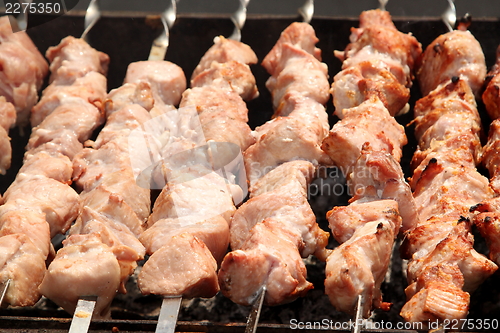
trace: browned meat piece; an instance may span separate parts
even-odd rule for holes
[[[326,214],[329,222],[329,226],[335,239],[341,244],[349,240],[353,235],[355,231],[370,222],[381,219],[382,220],[390,221],[394,226],[395,231],[398,231],[401,225],[401,217],[398,211],[398,205],[396,201],[387,199],[388,200],[377,200],[364,202],[360,200],[356,200],[347,206],[336,206]]]
[[[416,204],[422,222],[434,216],[445,215],[455,212],[466,217],[470,207],[493,196],[493,192],[489,187],[488,180],[474,169],[463,167],[458,165],[446,167],[442,165],[438,159],[431,159],[419,177],[418,181],[415,186],[414,195]]]
[[[479,230],[481,234],[485,239],[488,245],[489,251],[489,258],[498,265],[500,265],[500,197],[496,197],[473,206],[471,209],[475,214],[473,218],[474,223]]]
[[[74,312],[79,297],[83,295],[98,295],[93,315],[95,319],[109,317],[109,310],[112,300],[120,286],[120,266],[111,248],[103,244],[99,236],[95,234],[87,235],[73,235],[63,241],[64,247],[58,251],[56,257],[49,266],[46,274],[39,288],[40,292],[70,313]]]
[[[223,36],[219,36],[214,39],[214,45],[206,52],[193,72],[191,78],[193,79],[204,71],[211,68],[213,62],[222,63],[226,63],[230,61],[236,61],[240,63],[249,65],[257,63],[257,57],[251,48],[246,44],[233,40],[224,38]]]
[[[470,87],[473,93],[478,97],[486,75],[486,67],[484,55],[480,44],[469,31],[454,30],[454,31],[441,35],[432,42],[426,49],[418,66],[417,73],[417,78],[419,82],[422,95],[426,95],[443,83],[448,81],[454,77],[458,77],[464,80]]]
[[[382,102],[392,116],[394,116],[405,110],[410,94],[409,89],[404,86],[406,78],[404,75],[402,68],[389,67],[387,63],[378,59],[372,59],[361,62],[355,66],[349,67],[337,74],[334,78],[330,92],[333,96],[333,100],[335,108],[335,113],[341,120],[344,116],[344,110],[359,106],[362,102],[371,98],[371,96],[377,96]]]
[[[22,126],[26,125],[29,119],[30,110],[34,106],[38,99],[38,91],[42,86],[44,78],[48,72],[48,64],[29,37],[24,31],[13,33],[10,24],[8,16],[4,16],[0,20],[0,96],[4,96],[7,101],[13,104],[18,114],[16,122]]]
[[[478,43],[469,32],[453,31],[437,38],[425,51],[417,74],[423,94],[429,94],[417,102],[415,109],[416,137],[419,141],[419,148],[412,161],[414,172],[411,183],[421,220],[420,224],[406,234],[402,252],[409,259],[407,276],[409,285],[406,290],[407,301],[400,314],[406,321],[451,320],[464,319],[467,315],[471,293],[487,278],[497,270],[497,266],[473,248],[474,241],[470,228],[469,214],[470,207],[493,196],[493,191],[489,188],[487,179],[476,170],[475,166],[479,160],[481,124],[474,97],[478,92],[485,73],[484,56]]]
[[[0,270],[0,282],[5,283],[8,279],[12,280],[5,296],[4,302],[13,306],[33,306],[41,296],[37,286],[41,283],[45,273],[45,258],[34,244],[30,240],[26,235],[17,233],[0,237],[0,264],[2,268]]]
[[[279,304],[293,300],[302,295],[312,287],[306,279],[306,270],[301,258],[313,254],[324,260],[326,256],[327,233],[321,230],[315,222],[315,217],[307,201],[307,187],[314,173],[314,166],[308,161],[293,161],[284,163],[262,177],[252,186],[252,198],[241,206],[234,215],[230,228],[232,250],[223,260],[219,274],[219,280],[222,292],[236,303],[243,304],[250,304],[256,296],[259,290],[265,284],[267,288],[265,301],[269,304]],[[254,276],[251,282],[243,276]]]
[[[247,101],[257,98],[259,94],[256,85],[255,77],[253,75],[248,65],[235,61],[229,61],[224,63],[212,62],[211,66],[199,74],[191,80],[191,88],[207,86],[222,88],[236,92],[241,98]]]
[[[336,56],[343,62],[343,69],[350,67],[357,66],[358,63],[375,58],[378,58],[387,63],[392,68],[391,60],[397,62],[396,67],[403,66],[406,79],[405,87],[411,86],[412,74],[415,63],[417,59],[422,51],[420,43],[410,34],[405,34],[398,31],[392,22],[389,12],[380,10],[363,11],[360,16],[360,28],[352,28],[350,38],[351,42],[346,48],[345,52],[335,52]]]
[[[390,260],[395,237],[393,219],[387,220],[385,216],[376,217],[357,229],[349,240],[337,247],[328,258],[326,268],[325,292],[329,297],[331,302],[337,310],[353,314],[357,300],[359,295],[364,295],[365,304],[362,310],[362,317],[368,317],[373,307],[387,309],[390,305],[382,301],[380,286],[384,279]]]
[[[490,185],[494,191],[498,194],[500,194],[500,153],[499,155],[500,147],[500,121],[495,120],[491,123],[490,127],[488,140],[487,144],[483,147],[482,162],[488,170],[490,175]]]
[[[363,145],[368,141],[373,151],[384,151],[392,155],[396,161],[400,161],[402,154],[402,146],[408,142],[403,127],[392,117],[384,106],[382,102],[375,97],[354,108],[344,110],[344,118],[333,126],[328,136],[323,141],[322,148],[333,161],[336,166],[339,167],[344,174],[348,174],[360,155]]]
[[[458,215],[451,215],[447,218],[435,218],[408,234],[406,241],[416,250],[408,266],[408,279],[410,284],[406,291],[409,302],[402,308],[402,315],[406,320],[413,321],[444,319],[459,319],[466,317],[469,298],[468,293],[473,291],[488,277],[496,271],[498,267],[492,262],[476,252],[473,248],[473,240],[470,230],[469,222],[463,219],[458,221]],[[446,298],[450,291],[446,291],[452,289],[455,296]],[[414,242],[420,243],[416,247]]]
[[[186,88],[186,79],[183,71],[179,66],[167,61],[138,61],[130,64],[127,69],[127,73],[124,82],[138,84],[141,82],[145,82],[149,84],[151,88],[152,95],[154,99],[155,103],[161,103],[169,105],[178,105],[179,103],[181,94]]]
[[[83,40],[68,36],[61,41],[57,46],[51,47],[46,51],[46,56],[50,63],[51,76],[50,81],[56,80],[58,85],[70,85],[79,78],[84,76],[88,73],[95,72],[106,75],[108,70],[109,56],[92,48]]]
[[[494,120],[500,117],[500,53],[500,45],[496,52],[496,61],[495,65],[491,68],[487,75],[486,80],[486,86],[484,91],[482,95],[482,99],[485,105],[487,111],[491,119]]]

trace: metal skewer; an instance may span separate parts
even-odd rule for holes
[[[101,16],[98,0],[91,0],[88,7],[86,11],[84,25],[85,28],[83,34],[82,32],[81,38],[87,41],[87,35],[88,33],[100,18]]]
[[[379,0],[379,9],[383,11],[386,11],[386,6],[389,0]]]
[[[2,305],[6,294],[10,284],[11,280],[12,279],[8,279],[6,282],[1,284],[0,289],[0,306]]]
[[[170,30],[174,23],[176,19],[176,5],[178,0],[170,0],[167,9],[162,13],[160,18],[164,29],[161,33],[153,42],[150,52],[148,60],[155,61],[160,60],[164,60],[169,44]]]
[[[176,19],[177,5],[178,0],[169,0],[167,9],[162,13],[160,18],[163,26],[163,30],[159,36],[153,41],[150,51],[148,61],[159,61],[164,60],[170,41],[170,30],[174,24]],[[182,300],[182,296],[165,296],[163,299],[157,324],[155,331],[157,333],[174,333],[176,326],[178,314]]]
[[[235,27],[231,36],[227,37],[233,40],[240,41],[241,39],[241,31],[246,21],[247,11],[247,7],[250,0],[240,0],[238,9],[235,11],[231,17],[231,19],[233,22]]]
[[[78,301],[70,326],[69,333],[85,333],[87,332],[91,322],[93,313],[97,300],[97,296],[81,296]],[[101,16],[98,0],[91,0],[87,9],[84,22],[84,31],[80,37],[86,41],[87,41],[87,34],[100,18]]]
[[[362,324],[362,314],[364,306],[364,297],[363,295],[359,295],[357,301],[355,309],[355,312],[354,325],[351,331],[353,333],[359,333],[361,332]]]
[[[448,6],[441,16],[442,19],[445,24],[450,32],[454,30],[454,25],[455,27],[457,17],[456,16],[456,9],[454,4],[454,0],[448,0]]]
[[[86,297],[81,297],[78,301],[77,306],[74,313],[69,331],[69,333],[87,333],[90,325],[91,321],[97,298],[97,296],[90,296]]]
[[[256,333],[257,329],[258,322],[263,304],[265,297],[266,290],[266,286],[264,285],[259,292],[257,297],[253,304],[249,315],[247,319],[247,323],[245,333]],[[312,19],[314,12],[314,0],[305,0],[304,4],[298,9],[298,14],[302,17],[302,21],[306,23],[310,23]]]

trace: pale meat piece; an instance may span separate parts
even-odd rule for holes
[[[31,110],[31,126],[34,127],[38,125],[61,104],[71,103],[79,98],[89,103],[93,104],[98,108],[102,109],[105,101],[107,80],[105,76],[96,72],[88,72],[85,76],[77,78],[71,85],[60,85],[57,80],[53,82],[44,90],[40,100]]]
[[[262,62],[262,65],[270,75],[278,74],[282,68],[283,55],[282,54],[284,45],[288,44],[298,49],[301,49],[314,56],[317,60],[321,61],[321,50],[314,45],[319,41],[311,24],[299,22],[294,22],[285,29],[282,32],[277,42],[266,56]]]
[[[404,84],[405,77],[402,69],[398,68],[394,65],[391,67],[385,62],[375,58],[364,61],[343,70],[335,76],[330,91],[333,96],[333,100],[335,108],[335,113],[341,120],[344,116],[344,109],[349,109],[357,106],[374,95],[378,97],[384,104],[392,116],[394,116],[405,110],[410,96],[410,91]]]
[[[98,186],[86,194],[81,195],[81,205],[101,214],[109,218],[113,218],[123,224],[137,237],[144,231],[143,222],[137,216],[129,205],[125,202],[120,194],[114,193],[107,190],[101,186]]]
[[[4,96],[0,96],[0,174],[4,175],[11,165],[12,151],[12,147],[10,142],[9,131],[11,127],[13,127],[16,122],[16,116],[17,118],[16,110],[13,104],[6,101],[6,99]]]
[[[489,116],[493,120],[494,120],[500,117],[500,52],[500,45],[496,52],[496,63],[490,70],[487,74],[485,83],[486,85],[485,89],[482,95],[482,99],[484,103]]]
[[[335,54],[343,63],[342,69],[355,66],[360,62],[376,57],[380,59],[386,58],[395,60],[398,63],[403,66],[406,77],[406,87],[411,86],[413,68],[417,59],[420,55],[422,51],[420,43],[410,34],[406,34],[398,31],[392,22],[389,12],[377,9],[362,12],[360,16],[360,27],[351,29],[350,43],[346,48],[344,52],[335,52]]]
[[[417,67],[416,75],[420,86],[421,91],[424,96],[428,94],[442,83],[448,81],[454,77],[458,77],[462,79],[469,85],[473,92],[478,98],[486,76],[486,69],[485,58],[480,44],[469,31],[454,30],[454,31],[441,35],[432,42],[426,49]]]
[[[16,110],[13,104],[8,102],[4,96],[0,96],[0,128],[3,128],[7,133],[11,127],[12,128],[13,128],[16,122]]]
[[[226,179],[209,169],[199,166],[190,166],[171,170],[166,175],[168,182],[157,199],[153,208],[153,212],[148,220],[148,229],[139,237],[149,252],[154,251],[139,274],[139,287],[144,294],[157,294],[166,296],[201,297],[212,297],[218,292],[219,288],[217,280],[217,260],[221,259],[227,248],[229,240],[229,221],[234,212],[233,192],[242,190],[238,186],[227,183]]]
[[[124,83],[131,83],[138,84],[141,82],[145,82],[150,85],[153,98],[156,103],[160,103],[168,105],[178,105],[180,100],[180,95],[186,88],[186,79],[183,70],[175,64],[167,61],[141,61],[132,63],[128,67]]]
[[[202,124],[212,119],[217,119],[222,116],[227,116],[236,119],[245,123],[248,122],[248,110],[246,104],[236,92],[226,90],[211,86],[205,86],[201,87],[197,87],[186,90],[182,95],[182,101],[179,107],[195,106],[200,116],[200,120]]]
[[[35,175],[44,176],[58,181],[62,183],[70,185],[72,181],[73,166],[71,160],[66,156],[59,153],[53,153],[41,151],[35,154],[25,154],[23,164],[18,173],[19,174],[35,176]]]
[[[7,190],[4,195],[4,199],[7,205],[13,209],[28,209],[37,212],[44,213],[46,220],[50,227],[51,238],[59,233],[64,234],[68,229],[78,214],[80,199],[78,195],[71,187],[56,180],[42,176],[33,176],[21,174],[17,177],[15,181]]]
[[[25,31],[13,33],[8,16],[4,16],[0,20],[0,95],[5,97],[6,101],[13,104],[18,114],[17,119],[17,123],[24,127],[28,123],[30,110],[36,103],[38,99],[38,91],[42,86],[44,78],[48,72],[48,64]]]
[[[265,223],[268,227],[281,228],[289,231],[289,237],[298,241],[300,254],[304,257],[314,254],[320,258],[325,258],[325,243],[328,237],[317,225],[315,216],[307,201],[306,188],[313,178],[315,167],[308,161],[292,161],[283,164],[259,179],[251,188],[251,198],[237,210],[231,221],[231,248],[235,250],[243,247],[246,241],[250,237],[252,228],[259,223]]]
[[[38,287],[44,277],[45,271],[45,258],[40,251],[30,240],[25,234],[19,234],[6,235],[0,238],[0,267],[0,282],[5,283],[8,279],[12,279],[4,299],[5,304],[9,304],[13,306],[33,306],[41,297]]]
[[[244,151],[255,142],[248,124],[248,110],[246,105],[237,93],[232,90],[227,90],[216,86],[208,85],[205,86],[192,88],[187,90],[183,93],[180,107],[195,107],[198,113],[202,131],[206,141],[212,140],[216,142],[230,142],[237,145]]]
[[[356,230],[350,239],[333,250],[327,261],[326,267],[325,292],[329,297],[330,301],[337,310],[353,314],[359,295],[363,295],[365,300],[364,306],[361,311],[363,318],[369,317],[372,308],[380,308],[388,310],[391,305],[383,302],[380,287],[384,279],[390,260],[395,237],[394,226],[390,221],[383,218],[368,222]]]
[[[341,244],[349,240],[353,235],[355,231],[370,222],[377,220],[384,220],[388,221],[394,226],[395,234],[397,234],[401,226],[401,217],[398,210],[398,203],[393,200],[388,199],[384,200],[379,200],[363,202],[355,201],[347,206],[338,206],[334,207],[326,214],[333,237]]]
[[[78,139],[77,135],[73,131],[62,128],[55,131],[38,131],[37,135],[40,142],[45,142],[42,144],[36,144],[36,148],[29,149],[25,154],[25,156],[34,155],[40,152],[45,152],[54,155],[62,154],[72,160],[83,148],[83,144]]]
[[[86,206],[82,206],[82,211],[78,218],[69,231],[69,235],[87,235],[85,234],[97,235],[102,243],[110,247],[120,266],[120,292],[126,293],[125,284],[128,278],[134,271],[137,266],[137,261],[144,259],[145,253],[145,248],[139,241],[134,233],[124,224],[117,220],[114,216],[108,217]]]
[[[376,97],[364,102],[357,107],[344,110],[344,118],[333,126],[328,136],[324,139],[321,147],[341,170],[345,174],[349,173],[352,167],[361,154],[362,147],[368,141],[373,151],[384,151],[392,155],[396,161],[400,161],[402,154],[402,146],[406,144],[407,140],[404,129],[389,113],[381,101]]]
[[[357,161],[353,167],[351,172],[348,176],[348,185],[354,195],[351,201],[359,200],[364,201],[390,199],[395,200],[398,204],[399,213],[402,218],[401,232],[405,232],[412,229],[418,224],[420,219],[416,203],[413,197],[410,187],[406,181],[400,164],[389,154],[385,152],[372,150],[369,145],[365,144]],[[399,228],[394,231],[398,234]]]
[[[307,187],[313,177],[314,167],[309,161],[292,161],[281,165],[261,178],[252,187],[252,198],[239,208],[232,219],[230,230],[232,251],[223,260],[219,274],[219,281],[222,293],[238,304],[251,304],[261,287],[266,285],[265,303],[273,305],[291,301],[305,294],[312,286],[306,279],[306,270],[301,258],[313,254],[324,260],[327,255],[328,234],[320,229],[315,220],[315,216],[307,202]],[[252,276],[251,281],[243,276]]]
[[[110,248],[102,243],[98,235],[92,234],[88,235],[73,235],[63,241],[64,247],[58,251],[56,257],[49,266],[42,282],[39,287],[41,293],[72,314],[75,310],[78,299],[83,295],[97,295],[93,318],[109,318],[111,302],[120,286],[121,280],[120,266],[115,256]]]
[[[0,237],[12,234],[25,234],[38,249],[43,258],[48,258],[49,254],[53,254],[54,250],[51,243],[50,227],[46,220],[46,215],[42,212],[38,212],[25,207],[12,207],[9,203],[0,207]]]
[[[238,186],[227,183],[225,178],[213,171],[202,166],[192,166],[171,171],[167,174],[168,180],[168,184],[162,191],[155,202],[152,213],[149,217],[147,223],[148,227],[152,226],[158,221],[163,219],[174,218],[182,220],[191,221],[196,218],[202,221],[214,216],[221,215],[228,223],[235,210],[232,197],[233,188]]]
[[[284,162],[295,160],[306,160],[316,164],[322,164],[331,165],[331,160],[320,147],[323,140],[328,134],[328,117],[324,106],[311,99],[296,93],[290,93],[282,110],[286,116],[276,118],[255,129],[256,143],[248,148],[244,153],[247,176],[251,185],[265,174]],[[289,114],[287,110],[293,110]]]
[[[100,182],[104,179],[106,175],[118,171],[131,168],[130,157],[127,156],[128,150],[126,145],[125,148],[123,142],[127,144],[127,140],[113,140],[100,147],[99,149],[86,148],[73,158],[73,179],[78,187],[85,191],[89,191],[98,186]]]
[[[488,169],[490,177],[490,185],[494,191],[498,194],[500,193],[500,129],[500,120],[496,120],[491,123],[489,131],[489,135],[487,143],[483,148],[482,161],[483,165]]]
[[[233,60],[224,63],[212,62],[211,66],[199,74],[191,80],[191,88],[207,86],[222,88],[236,92],[243,100],[249,101],[260,96],[256,86],[256,81],[248,65]]]
[[[292,92],[297,93],[312,99],[321,104],[325,104],[329,98],[328,68],[326,64],[322,63],[309,53],[301,49],[288,44],[282,44],[280,64],[275,70],[275,74],[267,80],[266,86],[272,95],[274,109],[279,108],[280,104],[285,103],[288,93]]]
[[[137,216],[142,221],[146,221],[150,213],[150,208],[151,204],[150,199],[150,193],[149,189],[142,187],[138,185],[130,167],[126,168],[104,174],[106,175],[97,181],[95,181],[93,187],[82,192],[81,195],[92,195],[92,192],[99,187],[108,192],[115,193],[120,196],[125,203],[130,206]]]
[[[61,129],[67,130],[75,133],[79,141],[83,142],[88,139],[96,128],[103,123],[104,119],[102,112],[93,105],[82,100],[75,100],[70,103],[61,104],[36,127],[33,130],[28,143],[28,150],[36,148],[40,145],[51,141],[59,135]]]
[[[63,85],[63,84],[70,85],[77,79],[84,76],[88,73],[93,72],[97,72],[106,75],[108,69],[109,59],[108,55],[94,49],[82,39],[69,36],[61,41],[57,46],[49,47],[46,53],[46,56],[50,63],[51,76],[50,81],[51,82],[57,79],[58,84]]]
[[[10,142],[10,138],[7,131],[2,127],[0,127],[0,173],[1,175],[5,175],[7,171],[10,167],[11,166],[12,154],[12,148]]]
[[[211,67],[213,62],[222,63],[226,63],[230,61],[236,61],[243,64],[249,65],[257,63],[257,57],[252,49],[247,45],[238,41],[227,39],[222,36],[214,37],[214,45],[204,54],[199,63],[193,72],[191,78],[193,79],[201,73]]]
[[[240,121],[228,116],[215,118],[205,121],[206,117],[199,117],[202,122],[202,127],[203,133],[207,141],[210,141],[235,144],[243,151],[255,143],[255,139],[252,135],[252,132],[247,123]]]
[[[185,219],[181,220],[174,218],[167,218],[158,220],[138,237],[146,249],[148,254],[152,254],[161,249],[164,245],[169,243],[172,238],[178,235],[186,233],[195,237],[206,246],[216,261],[220,263],[223,257],[227,252],[229,241],[229,228],[228,221],[220,215],[217,215],[203,220],[198,217],[191,219]]]
[[[128,153],[128,147],[127,140],[123,139],[129,139],[130,135],[133,130],[142,130],[147,122],[151,121],[152,117],[148,111],[139,105],[135,104],[131,104],[122,108],[114,113],[110,114],[107,118],[105,127],[100,131],[98,136],[94,143],[91,144],[92,148],[99,149],[109,142],[114,141],[118,144],[122,144],[123,153]]]
[[[105,101],[106,118],[109,118],[111,114],[123,108],[133,104],[137,104],[148,111],[149,111],[153,108],[154,104],[153,94],[149,83],[142,81],[138,83],[127,83],[117,88],[110,91]]]
[[[237,304],[252,305],[261,289],[265,284],[266,290],[264,302],[269,305],[276,305],[290,302],[304,295],[309,290],[314,286],[306,279],[307,273],[305,265],[297,249],[297,244],[292,242],[287,235],[282,234],[283,230],[275,230],[259,222],[252,230],[251,237],[246,241],[245,246],[241,249],[233,251],[227,254],[222,262],[218,277],[221,290],[223,294]]]
[[[186,298],[199,297],[212,297],[219,291],[219,287],[217,279],[217,264],[211,253],[205,244],[196,237],[188,233],[181,233],[170,238],[169,242],[152,254],[146,262],[140,272],[138,278],[138,286],[143,294],[153,294],[167,296],[177,296],[181,295]]]

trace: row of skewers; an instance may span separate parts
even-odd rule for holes
[[[447,242],[465,239],[465,250],[472,258],[462,255],[449,267],[443,264],[425,274],[411,246],[421,241],[430,218],[436,215],[420,195],[414,201],[398,162],[406,139],[402,127],[391,117],[406,110],[413,75],[412,69],[421,50],[417,40],[396,30],[387,12],[369,11],[361,16],[360,29],[353,31],[352,42],[340,57],[344,60],[343,71],[336,76],[332,87],[337,116],[341,119],[330,132],[324,105],[329,98],[326,65],[322,63],[313,29],[307,23],[296,23],[286,29],[263,63],[271,76],[267,84],[273,95],[275,118],[250,133],[243,99],[251,99],[257,94],[248,65],[257,61],[250,47],[220,36],[192,75],[191,88],[183,94],[180,110],[174,110],[185,87],[182,71],[173,64],[145,62],[130,65],[124,85],[104,97],[102,90],[80,84],[91,91],[81,99],[101,111],[77,137],[72,147],[64,147],[52,131],[59,126],[50,124],[50,110],[36,113],[30,148],[47,147],[71,160],[73,170],[67,172],[83,190],[79,197],[72,195],[73,207],[83,204],[79,212],[70,209],[58,226],[50,228],[49,233],[64,232],[72,221],[77,218],[64,245],[50,265],[40,290],[72,313],[78,297],[97,296],[95,315],[107,317],[111,298],[147,251],[151,256],[139,274],[139,286],[143,292],[173,297],[178,306],[180,297],[211,297],[220,288],[225,295],[240,304],[249,304],[263,298],[267,304],[279,304],[300,297],[310,288],[301,256],[313,254],[327,262],[327,292],[335,306],[342,311],[353,312],[361,296],[362,316],[367,317],[373,307],[387,308],[379,291],[398,231],[408,232],[410,265],[408,296],[423,294],[432,284],[420,279],[451,276],[459,290],[465,283],[457,271],[472,262],[478,270],[470,273],[475,279],[481,270],[481,278],[468,284],[464,292],[453,292],[461,302],[456,313],[432,311],[420,306],[404,319],[421,321],[436,318],[464,318],[468,304],[467,292],[496,270],[496,265],[472,250],[466,215],[470,206],[494,196],[480,175],[474,176],[486,193],[460,203],[463,208],[457,213],[446,213],[452,232],[445,235]],[[318,165],[333,164],[350,173],[349,180],[355,194],[350,206],[332,209],[329,219],[334,236],[342,245],[331,252],[326,250],[327,236],[316,224],[314,215],[307,202],[307,187]],[[106,258],[104,269],[97,268],[109,285],[97,295],[95,289],[70,293],[53,290],[57,278],[65,279],[80,272],[74,268],[61,275],[73,255],[80,258],[83,253]],[[40,110],[59,85],[64,85],[70,97],[72,84],[92,73],[105,72],[105,57],[97,52],[88,72],[75,72],[64,46],[73,44],[68,40],[53,50],[51,72],[63,74],[61,79],[55,76],[34,110]],[[243,151],[250,188],[250,199],[237,210],[234,205],[239,203],[244,195],[232,170],[226,170],[224,161],[234,161],[234,146]],[[145,140],[148,153],[145,166],[134,169],[123,160],[131,153],[129,137],[134,132]],[[472,123],[471,164],[479,163],[476,115],[473,98],[465,94],[476,123]],[[452,84],[467,90],[460,70],[443,71]],[[163,188],[150,216],[147,187]],[[108,121],[94,142],[86,142],[91,132],[105,117]],[[432,151],[413,158],[435,166],[438,159]],[[440,148],[427,142],[447,141],[430,137],[419,145],[422,151]],[[352,261],[373,263],[357,272],[350,269]],[[6,204],[19,202],[10,188],[4,197]],[[36,240],[43,245],[42,257],[50,255],[50,242]],[[474,208],[494,213],[494,205],[488,202]],[[478,225],[494,228],[492,224],[484,218],[475,218]],[[194,274],[190,280],[178,274],[187,267],[199,267],[185,270]],[[153,116],[164,121],[149,128],[146,124]],[[411,183],[416,194],[422,178],[420,174]],[[444,201],[454,210],[458,207],[452,199]],[[366,258],[366,245],[376,250]],[[52,226],[50,220],[42,220],[40,226]],[[211,141],[233,143],[225,146],[215,145]],[[415,172],[430,172],[430,168],[422,167]],[[426,76],[423,61],[419,76]],[[100,281],[94,272],[87,279]],[[378,39],[383,33],[392,36],[385,40]],[[103,171],[103,165],[113,168],[113,172]],[[255,274],[251,284],[244,277]],[[69,183],[71,177],[66,177],[58,182]],[[429,293],[416,298],[424,302]],[[164,66],[164,75],[154,75]],[[79,101],[79,107],[94,109]],[[226,255],[228,241],[233,251]],[[434,119],[442,113],[431,112]],[[172,274],[167,280],[164,271]],[[148,169],[152,162],[160,162]]]

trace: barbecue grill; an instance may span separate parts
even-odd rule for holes
[[[151,43],[162,29],[159,17],[138,13],[104,12],[102,18],[90,32],[87,38],[93,47],[108,54],[111,59],[108,77],[108,91],[121,85],[129,63],[147,58]],[[345,323],[353,318],[334,310],[324,292],[324,264],[314,259],[307,259],[308,277],[315,287],[307,296],[292,303],[274,307],[263,307],[258,332],[287,332],[291,330],[290,321],[309,323],[328,321],[332,323]],[[180,65],[188,78],[201,57],[211,45],[215,36],[231,34],[234,26],[229,16],[209,15],[179,15],[170,32],[170,45],[165,59]],[[220,295],[210,299],[183,300],[177,328],[178,332],[243,332],[249,308],[237,305]],[[112,320],[94,320],[90,327],[90,332],[145,332],[154,331],[161,302],[161,297],[140,295],[133,276],[127,288],[129,294],[117,296],[112,306]],[[9,308],[0,310],[0,332],[66,332],[70,324],[70,316],[50,301],[44,298],[33,308]],[[333,56],[333,50],[342,50],[346,46],[351,27],[357,26],[357,18],[323,17],[316,15],[311,22],[320,41],[317,46],[322,50],[323,60],[329,67],[330,79],[340,70],[341,62]],[[83,30],[84,12],[75,12],[55,19],[48,15],[30,15],[29,23],[36,27],[27,31],[43,55],[49,46],[56,45],[67,35],[80,36]],[[279,37],[281,31],[298,18],[294,17],[249,15],[242,31],[242,41],[251,46],[261,61]],[[397,246],[393,255],[390,273],[382,286],[385,301],[394,303],[392,309],[387,312],[377,310],[371,318],[373,322],[389,322],[395,327],[398,322],[402,322],[399,312],[406,299],[404,292],[406,282]],[[345,205],[348,199],[347,189],[342,193],[331,193],[332,184],[343,184],[344,180],[334,169],[329,169],[310,187],[310,201],[321,227],[328,230],[325,214],[333,205]],[[500,319],[500,276],[496,273],[472,295],[469,319]],[[446,27],[439,18],[413,18],[393,17],[396,27],[403,32],[412,32],[425,48],[438,35],[447,32]],[[249,124],[253,128],[269,120],[273,112],[270,94],[264,86],[269,75],[258,64],[252,67],[261,96],[249,103]],[[470,30],[482,45],[488,68],[494,64],[496,47],[500,42],[500,20],[492,19],[473,20]],[[21,136],[15,128],[11,132],[14,155],[13,165],[6,175],[0,178],[0,190],[2,194],[12,181],[21,164],[29,133]],[[409,144],[405,146],[402,163],[406,176],[410,176],[409,163],[416,146],[411,125],[407,130]],[[479,108],[486,134],[490,120],[480,103]],[[475,233],[476,245],[479,252],[486,253],[486,247],[480,236]],[[380,329],[369,332],[403,332],[428,331],[421,328],[416,330]],[[405,125],[412,121],[412,112],[397,118],[398,122]],[[411,106],[421,96],[416,84],[412,89]],[[331,324],[326,331],[352,331]],[[328,103],[328,114],[332,114],[334,108]],[[330,125],[337,121],[331,116]],[[330,249],[336,245],[331,240]]]

